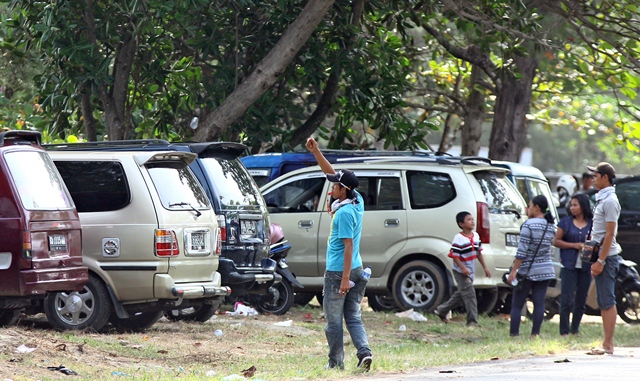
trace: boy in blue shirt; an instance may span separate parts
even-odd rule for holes
[[[359,250],[364,210],[364,200],[355,189],[360,182],[353,172],[344,169],[336,172],[320,151],[314,138],[308,138],[306,146],[316,159],[321,169],[326,175],[328,181],[332,182],[332,196],[335,200],[329,207],[329,212],[332,216],[326,259],[326,267],[323,292],[323,305],[326,322],[325,332],[329,348],[329,361],[327,367],[344,369],[343,316],[354,345],[357,349],[358,362],[357,367],[365,372],[369,370],[372,360],[372,354],[361,317],[360,304],[364,296],[368,279],[362,277],[363,272],[362,261]]]

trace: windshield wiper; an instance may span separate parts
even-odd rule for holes
[[[521,214],[515,209],[504,209],[502,210],[508,213],[512,213],[516,215],[517,219],[519,219],[521,218]]]
[[[198,217],[202,215],[202,214],[199,210],[192,206],[190,203],[186,202],[180,202],[176,203],[171,203],[170,202],[169,207],[180,206],[187,206],[193,210],[195,213],[197,218]]]

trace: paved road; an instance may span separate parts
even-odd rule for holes
[[[575,352],[569,352],[557,355],[508,360],[498,360],[466,365],[433,368],[409,374],[403,374],[363,376],[357,379],[369,381],[411,381],[450,380],[463,379],[467,381],[493,380],[506,381],[518,380],[545,381],[595,381],[599,380],[614,381],[640,380],[640,348],[616,348],[616,354],[599,356],[587,355],[585,351]],[[555,362],[565,360],[569,362]]]

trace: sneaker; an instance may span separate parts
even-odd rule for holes
[[[371,369],[370,368],[372,361],[372,357],[370,354],[369,356],[365,356],[360,359],[358,363],[357,367],[365,372],[367,372]]]
[[[441,315],[437,310],[434,310],[434,314],[440,318],[442,322],[446,323],[445,324],[449,323],[449,320],[447,316],[445,315]]]
[[[327,370],[333,369],[344,370],[344,365],[340,365],[329,362],[329,363],[324,366],[324,369]]]

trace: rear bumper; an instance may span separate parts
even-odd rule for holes
[[[210,298],[218,296],[226,296],[230,294],[232,288],[225,286],[221,286],[220,281],[220,277],[217,273],[213,281],[185,283],[175,283],[170,275],[166,274],[155,274],[154,281],[154,296],[158,299],[191,299]]]
[[[37,295],[43,294],[47,292],[68,291],[79,291],[88,283],[88,271],[87,267],[81,266],[76,267],[72,267],[45,269],[24,270],[20,272],[20,296]]]
[[[247,293],[258,294],[262,294],[267,293],[269,289],[273,284],[281,281],[283,277],[275,272],[275,265],[271,266],[263,265],[263,267],[247,268],[238,269],[232,260],[225,258],[220,258],[218,272],[220,272],[222,279],[222,285],[229,286],[232,290],[232,296],[239,296]],[[276,261],[272,261],[274,265]]]

